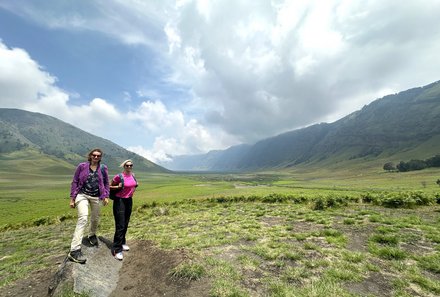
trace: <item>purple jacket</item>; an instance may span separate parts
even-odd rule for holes
[[[84,183],[88,178],[90,163],[88,162],[83,162],[78,165],[75,172],[71,185],[71,189],[70,196],[71,198],[75,198],[81,189]],[[106,165],[102,165],[100,164],[97,169],[99,185],[100,196],[99,197],[101,200],[105,198],[109,197],[109,192],[108,169]],[[104,172],[104,177],[103,175]]]

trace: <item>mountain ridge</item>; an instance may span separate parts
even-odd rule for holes
[[[64,122],[54,117],[39,113],[26,111],[18,109],[0,108],[0,155],[5,159],[11,158],[11,154],[19,152],[27,152],[34,157],[39,153],[43,157],[55,158],[74,166],[81,162],[85,161],[87,153],[92,149],[98,147],[102,149],[104,153],[104,157],[103,162],[113,171],[120,171],[119,164],[126,159],[132,159],[136,165],[136,171],[155,172],[168,172],[170,171],[106,139],[93,135],[70,124]]]
[[[187,171],[208,171],[227,172],[256,171],[288,169],[300,166],[329,166],[343,162],[350,162],[356,164],[381,160],[388,160],[396,162],[415,158],[424,159],[440,153],[440,80],[426,86],[411,89],[377,99],[364,107],[332,123],[320,123],[267,138],[252,144],[243,144],[223,150],[211,151],[205,154],[188,156],[175,156],[172,163],[163,164],[167,169],[123,148],[108,140],[93,135],[48,115],[16,109],[0,108],[0,159],[13,159],[13,152],[29,152],[29,162],[35,162],[39,154],[47,156],[49,161],[61,160],[73,166],[86,159],[85,155],[91,148],[98,147],[104,149],[104,161],[111,170],[121,170],[117,166],[121,161],[130,158],[136,163],[137,171],[154,172]]]
[[[332,123],[322,123],[287,132],[261,140],[251,145],[247,144],[233,147],[219,151],[212,151],[205,154],[190,156],[180,156],[174,157],[174,161],[164,166],[172,170],[190,171],[194,170],[205,171],[247,171],[291,168],[300,165],[331,163],[354,160],[361,162],[377,159],[396,159],[406,156],[413,158],[427,158],[440,152],[440,80],[428,85],[411,89],[377,99],[364,107]]]

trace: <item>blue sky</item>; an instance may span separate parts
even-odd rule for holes
[[[385,95],[428,84],[440,79],[440,0],[403,1],[348,1],[344,0],[310,1],[179,0],[175,1],[100,0],[80,1],[54,0],[1,0],[0,5],[0,107],[25,109],[51,115],[94,134],[108,139],[164,166],[173,155],[202,153],[243,143],[250,143],[288,131],[320,122],[332,122]]]

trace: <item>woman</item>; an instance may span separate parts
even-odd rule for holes
[[[107,166],[101,164],[103,153],[101,149],[95,148],[88,153],[88,161],[79,164],[76,170],[71,184],[70,203],[70,208],[77,208],[78,216],[77,223],[71,243],[70,251],[68,255],[68,259],[73,262],[84,264],[87,261],[81,252],[81,244],[83,235],[88,219],[88,211],[89,205],[91,210],[90,229],[88,239],[91,245],[98,245],[98,240],[96,236],[96,232],[98,227],[100,211],[100,201],[104,206],[108,204],[109,189],[108,172]]]
[[[119,166],[124,169],[122,173],[115,175],[112,180],[110,188],[114,190],[119,189],[113,200],[113,211],[115,222],[115,231],[112,252],[113,256],[118,260],[123,260],[123,251],[128,251],[129,247],[126,243],[126,235],[132,210],[132,197],[138,184],[133,173],[133,164],[132,160],[126,160]]]

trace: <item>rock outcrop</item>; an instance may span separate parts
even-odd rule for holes
[[[122,261],[115,260],[111,253],[111,241],[99,236],[99,246],[92,246],[83,240],[82,252],[86,257],[88,261],[84,264],[79,264],[68,261],[67,257],[60,266],[51,283],[48,288],[49,296],[60,296],[65,292],[86,293],[94,297],[108,297],[116,288],[119,277],[119,271],[122,266]]]

